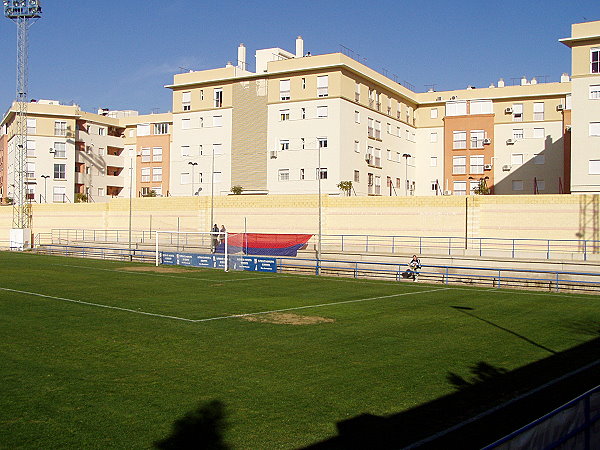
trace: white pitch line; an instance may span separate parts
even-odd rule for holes
[[[74,265],[66,264],[51,264],[55,266],[84,268],[86,269],[106,271],[138,275],[145,275],[189,280],[206,281],[217,283],[226,282],[234,282],[250,280],[255,280],[271,278],[276,278],[278,275],[269,276],[249,277],[234,279],[228,279],[218,280],[210,278],[186,277],[182,276],[161,274],[150,271],[130,271],[125,268],[117,269],[100,268],[91,266]],[[132,266],[135,267],[142,267],[140,266]]]
[[[201,319],[193,320],[196,322],[205,322],[210,321],[244,317],[258,315],[296,310],[315,308],[337,305],[369,301],[397,297],[401,296],[412,295],[448,290],[450,288],[440,288],[436,289],[432,289],[428,290],[395,294],[359,299],[350,300],[310,305],[273,310],[250,313],[245,313]]]
[[[138,314],[171,319],[190,322],[195,322],[195,320],[173,316],[146,312],[142,311],[119,307],[106,305],[71,299],[60,297],[53,296],[32,292],[0,287],[0,290],[35,296],[57,300],[81,304],[92,306],[123,311]]]

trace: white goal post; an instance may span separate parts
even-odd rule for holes
[[[161,265],[161,254],[164,252],[201,254],[212,254],[223,255],[224,259],[224,270],[229,271],[229,259],[230,255],[228,243],[229,234],[227,231],[223,232],[193,232],[171,231],[155,231],[155,266]]]

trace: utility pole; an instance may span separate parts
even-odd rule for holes
[[[17,26],[17,51],[16,104],[17,108],[15,120],[15,134],[13,140],[14,155],[13,170],[14,182],[13,205],[13,221],[10,236],[10,245],[13,249],[22,250],[31,244],[31,219],[30,212],[31,206],[30,201],[27,197],[27,190],[25,182],[26,176],[27,132],[28,48],[28,32],[33,20],[40,18],[42,10],[39,0],[3,0],[5,17],[14,21]]]

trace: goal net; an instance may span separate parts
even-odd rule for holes
[[[229,232],[191,232],[169,231],[155,231],[155,265],[178,265],[198,267],[206,267],[222,269],[226,271],[231,270],[241,270],[240,258],[242,252],[236,247],[231,248],[228,244],[229,238]]]

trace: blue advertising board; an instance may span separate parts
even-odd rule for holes
[[[196,267],[213,268],[224,269],[225,262],[224,255],[211,255],[173,252],[162,252],[162,256],[161,260],[163,265],[178,265]],[[263,272],[277,272],[277,263],[275,258],[235,255],[229,258],[229,265],[232,270],[258,271]]]

